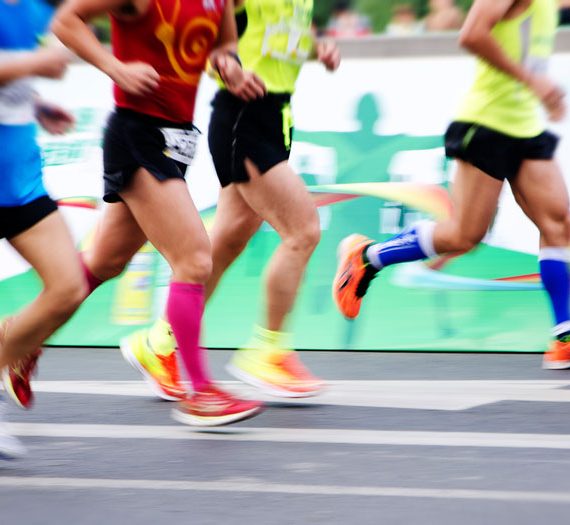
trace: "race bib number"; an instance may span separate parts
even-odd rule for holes
[[[189,129],[165,128],[160,128],[164,136],[166,145],[163,153],[170,158],[176,161],[181,162],[187,165],[191,165],[196,153],[198,139],[200,132],[197,128]]]

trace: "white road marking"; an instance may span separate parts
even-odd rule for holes
[[[302,399],[287,399],[287,403],[305,404],[416,409],[423,410],[442,410],[457,411],[502,401],[522,401],[570,403],[570,389],[561,388],[570,386],[570,381],[557,380],[521,380],[515,381],[493,380],[466,380],[464,381],[331,381],[323,394],[314,398]],[[33,388],[37,392],[72,394],[127,396],[152,396],[147,386],[141,381],[35,381]],[[276,401],[276,398],[261,395],[239,382],[224,382],[229,388],[239,394],[253,396],[266,401]]]
[[[235,493],[258,493],[336,496],[393,497],[439,499],[458,499],[515,502],[550,503],[570,504],[570,492],[500,491],[469,489],[453,489],[393,487],[320,485],[307,485],[274,483],[267,481],[234,480],[210,481],[142,480],[124,479],[17,477],[0,477],[0,487],[26,489],[73,490],[92,490],[96,489],[109,490],[119,489],[161,491],[180,491],[184,492],[197,491]]]
[[[89,424],[18,423],[11,423],[8,428],[13,435],[26,437],[72,438],[123,439],[187,440],[196,441],[224,441],[331,444],[463,447],[532,448],[570,450],[570,434],[528,434],[506,433],[461,432],[391,431],[376,430],[279,428],[266,427],[228,427],[215,429],[199,430],[182,426],[113,425]]]

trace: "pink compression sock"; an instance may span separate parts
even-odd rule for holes
[[[81,267],[82,267],[84,275],[88,285],[88,289],[89,295],[103,283],[103,281],[94,276],[84,261],[83,254],[80,253],[79,255]]]
[[[210,384],[211,380],[207,371],[205,351],[199,344],[201,321],[204,308],[204,285],[171,282],[170,286],[166,309],[167,317],[178,345],[178,351],[193,386],[194,391],[202,390]]]

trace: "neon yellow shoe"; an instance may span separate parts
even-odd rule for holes
[[[175,341],[171,334],[169,325],[163,320],[159,320],[151,329],[140,330],[121,340],[120,347],[124,358],[137,370],[142,374],[152,391],[164,400],[177,401],[186,397],[186,391],[180,379],[176,354],[176,346]]]
[[[295,398],[314,396],[321,392],[325,385],[323,381],[311,374],[307,368],[302,364],[296,352],[292,350],[284,349],[279,343],[284,335],[277,332],[272,332],[256,326],[254,335],[247,346],[236,351],[227,367],[228,372],[242,381],[258,388],[262,391],[273,396]]]

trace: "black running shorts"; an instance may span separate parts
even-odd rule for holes
[[[446,156],[462,160],[471,164],[492,177],[499,180],[512,180],[518,173],[524,160],[549,160],[553,158],[559,140],[557,136],[550,132],[546,131],[534,137],[528,138],[521,138],[513,137],[478,124],[461,122],[452,122],[446,132],[445,137]]]
[[[269,94],[261,99],[245,102],[225,90],[219,90],[212,103],[213,109],[210,121],[208,136],[209,147],[217,174],[222,188],[234,182],[247,182],[249,178],[244,165],[245,158],[250,159],[257,167],[262,175],[278,164],[289,159],[293,128],[290,110],[290,94]]]
[[[46,217],[58,209],[56,203],[48,196],[42,196],[24,205],[9,207],[0,207],[0,238],[5,238],[10,239],[20,234],[34,226]]]
[[[199,131],[190,123],[182,124],[174,123],[123,108],[117,108],[108,121],[103,143],[104,167],[104,201],[109,202],[121,201],[120,192],[127,188],[135,172],[141,167],[147,170],[160,181],[173,178],[184,179],[187,166],[193,156]]]

